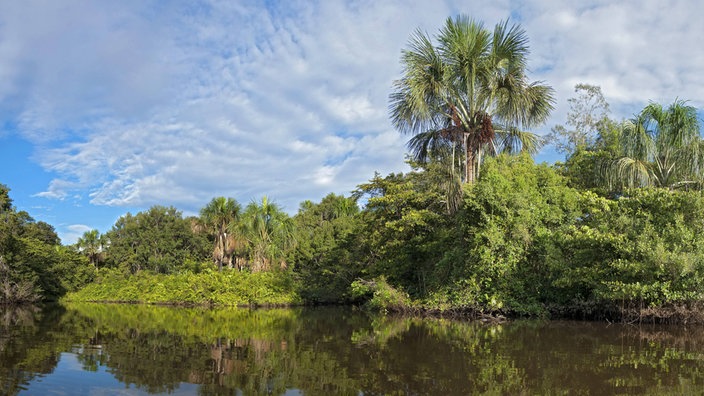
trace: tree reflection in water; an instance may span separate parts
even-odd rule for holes
[[[197,384],[200,394],[283,394],[294,388],[307,395],[456,394],[584,393],[589,394],[679,394],[693,392],[704,382],[704,330],[699,328],[618,326],[599,323],[520,321],[494,325],[437,319],[375,317],[347,308],[283,309],[252,310],[240,309],[211,310],[127,305],[74,304],[63,307],[0,309],[0,394],[15,394],[26,388],[31,394],[39,376],[49,379],[63,353],[73,354],[85,372],[80,381],[91,381],[90,373],[106,372],[128,388],[155,394],[176,392],[187,384]]]

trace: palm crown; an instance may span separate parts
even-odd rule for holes
[[[650,185],[660,187],[674,188],[685,186],[701,187],[701,183],[704,178],[704,144],[701,138],[696,110],[693,106],[687,105],[685,101],[677,100],[667,107],[651,102],[634,118],[624,123],[619,141],[623,156],[615,161],[612,174],[617,176],[625,186],[637,187]]]
[[[509,26],[507,21],[497,24],[492,33],[480,23],[465,16],[459,16],[454,19],[449,17],[437,37],[438,44],[434,45],[428,35],[418,30],[411,37],[408,48],[402,52],[403,77],[394,82],[394,90],[390,96],[390,111],[393,125],[402,132],[415,135],[408,143],[415,160],[424,161],[443,150],[455,153],[455,148],[460,147],[464,153],[464,181],[470,183],[476,179],[483,155],[502,152],[537,151],[541,142],[538,136],[524,130],[545,121],[553,107],[554,100],[552,88],[539,82],[529,82],[526,76],[526,61],[529,50],[525,32],[517,25]]]

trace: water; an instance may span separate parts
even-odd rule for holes
[[[209,310],[132,305],[81,304],[43,309],[0,309],[0,395],[134,395],[157,394],[196,395],[440,395],[494,394],[516,395],[704,394],[704,327],[610,325],[606,323],[519,321],[502,324],[487,324],[448,320],[377,317],[349,308],[321,308],[261,310],[229,309]]]

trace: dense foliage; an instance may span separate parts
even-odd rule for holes
[[[365,291],[374,304],[397,306],[404,301],[413,308],[537,315],[555,314],[563,316],[683,320],[695,314],[691,311],[702,298],[704,275],[704,241],[700,236],[704,230],[704,195],[700,191],[675,192],[664,189],[629,190],[628,194],[611,199],[569,186],[567,179],[545,164],[537,165],[527,156],[514,157],[502,156],[488,162],[477,184],[466,190],[462,210],[452,220],[428,203],[438,201],[431,188],[414,193],[407,183],[428,176],[423,172],[377,178],[363,188],[376,191],[365,210],[364,246],[356,250],[364,253],[366,266],[358,272],[360,276],[381,277],[380,282],[358,281],[354,289],[358,293]],[[395,297],[388,284],[404,293]],[[416,302],[410,303],[402,294],[406,293]],[[393,202],[405,202],[400,208]]]
[[[207,257],[205,240],[192,231],[190,222],[186,219],[182,218],[181,213],[172,207],[154,206],[148,210],[135,215],[127,214],[119,218],[111,230],[104,235],[110,245],[106,249],[106,267],[122,268],[126,272],[135,273],[144,270],[160,273],[170,273],[175,272],[185,263],[201,261]]]
[[[57,298],[66,292],[80,288],[92,280],[93,272],[88,265],[88,260],[77,254],[71,249],[62,245],[52,226],[44,222],[37,222],[27,212],[19,211],[13,207],[9,194],[10,189],[0,183],[0,304],[12,304]]]
[[[414,165],[413,172],[376,177],[358,187],[350,198],[331,194],[316,203],[306,201],[289,221],[290,237],[296,244],[273,242],[289,267],[255,271],[251,267],[218,269],[217,262],[207,263],[209,243],[197,219],[184,219],[172,208],[155,207],[146,212],[124,216],[105,236],[111,243],[101,249],[102,264],[96,269],[89,259],[57,244],[47,251],[46,242],[57,242],[45,225],[37,226],[24,215],[11,216],[24,231],[5,238],[3,246],[13,246],[16,250],[5,249],[2,262],[13,262],[11,280],[15,286],[28,278],[45,296],[59,296],[96,277],[96,282],[67,297],[72,300],[231,305],[320,303],[366,301],[375,308],[389,310],[422,310],[490,314],[690,320],[703,298],[704,263],[704,193],[653,188],[626,190],[615,196],[604,196],[584,188],[575,188],[571,178],[563,175],[567,165],[535,164],[529,156],[502,156],[487,160],[480,177],[473,186],[466,185],[457,211],[448,210],[445,193],[438,181],[443,168]],[[33,262],[56,263],[42,273]],[[366,202],[360,211],[357,201]]]
[[[316,204],[310,201],[303,202],[293,219],[297,246],[290,254],[289,259],[294,264],[293,271],[300,280],[302,297],[309,301],[322,302],[340,302],[347,299],[346,290],[359,274],[360,266],[357,240],[359,236],[358,230],[360,224],[359,209],[354,198],[330,194]]]

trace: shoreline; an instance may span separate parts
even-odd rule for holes
[[[672,305],[660,307],[634,308],[625,308],[621,311],[619,307],[613,307],[588,313],[573,311],[569,314],[564,311],[560,314],[554,311],[545,315],[522,315],[498,312],[485,312],[465,307],[449,308],[444,309],[429,307],[389,307],[380,310],[366,305],[338,303],[263,303],[237,304],[233,305],[210,303],[171,302],[126,301],[114,300],[76,300],[62,299],[56,302],[60,304],[84,303],[110,305],[146,305],[179,308],[204,308],[211,309],[230,308],[253,309],[304,308],[327,306],[343,306],[356,307],[375,314],[395,316],[409,316],[423,318],[439,318],[455,320],[467,320],[490,324],[498,324],[523,319],[546,320],[550,321],[569,320],[584,322],[596,322],[619,324],[704,325],[704,301],[681,305]]]

